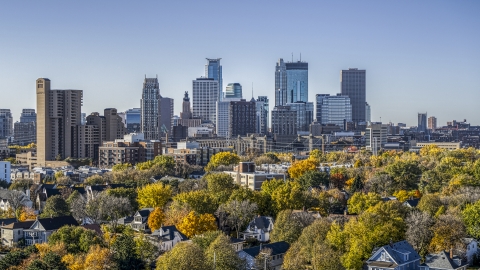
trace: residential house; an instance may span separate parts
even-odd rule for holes
[[[467,263],[457,256],[453,256],[445,251],[439,252],[441,253],[427,255],[425,262],[420,266],[419,270],[467,270]]]
[[[478,253],[478,243],[475,239],[471,238],[466,238],[464,239],[465,251],[465,256],[468,264],[471,265],[472,265],[473,261],[473,257]]]
[[[366,262],[369,270],[399,270],[410,269],[415,270],[419,269],[421,259],[419,255],[407,241],[402,241],[393,243],[381,247],[373,253],[373,254]]]
[[[176,227],[172,225],[173,226],[164,226],[159,229],[154,231],[149,237],[152,243],[157,246],[160,251],[169,251],[179,242],[188,240],[188,237],[179,231],[178,231]]]
[[[236,252],[242,251],[245,243],[245,240],[231,237],[230,240],[232,246]]]
[[[421,199],[416,198],[414,199],[409,199],[404,202],[403,205],[411,208],[416,208],[420,200]]]
[[[268,256],[270,257],[265,259],[265,263],[268,263],[268,269],[272,269],[277,270],[282,269],[283,259],[290,246],[286,241],[282,241],[280,242],[272,243],[270,244],[252,247],[253,248],[244,249],[238,252],[237,253],[240,258],[244,259],[247,265],[247,269],[257,269],[255,266],[255,258],[262,252],[267,250],[271,250],[271,252]]]
[[[1,233],[2,245],[10,247],[14,247],[19,240],[24,238],[24,231],[25,229],[29,229],[35,221],[26,221],[24,222],[14,222],[7,225],[3,225],[1,228]]]
[[[148,226],[148,218],[150,214],[154,209],[152,208],[144,208],[139,210],[134,214],[133,219],[130,224],[131,228],[137,231],[148,232],[148,234],[151,230]]]
[[[244,239],[253,238],[257,239],[261,242],[268,242],[270,239],[270,234],[273,229],[274,222],[272,217],[263,216],[259,216],[254,219],[254,220],[250,222],[246,230],[241,233],[241,237]]]
[[[24,229],[24,234],[25,242],[27,246],[32,245],[36,243],[44,243],[48,241],[49,236],[60,228],[64,226],[79,226],[78,222],[71,216],[61,216],[63,217],[43,218],[37,219],[31,226],[29,229]]]
[[[0,189],[0,210],[3,211],[8,211],[8,210],[10,207],[9,199],[11,198],[10,195],[13,191],[11,190],[4,189]],[[22,199],[24,201],[23,205],[31,208],[33,204],[31,200],[30,199],[30,189],[29,191],[27,188],[26,193],[22,193],[22,197],[23,196],[26,198]]]

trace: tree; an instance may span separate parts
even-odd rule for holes
[[[174,197],[174,201],[183,205],[188,205],[189,208],[196,212],[201,214],[210,213],[214,213],[217,208],[218,210],[219,203],[215,199],[211,193],[205,190],[199,190],[197,191],[193,191],[185,193],[180,193]]]
[[[19,217],[18,220],[22,222],[24,221],[31,220],[35,220],[37,216],[32,208],[28,207],[23,207],[22,209]]]
[[[289,209],[301,209],[304,205],[304,199],[305,197],[302,189],[299,183],[292,181],[288,181],[287,183],[277,188],[272,194],[271,198],[272,198],[275,209],[278,211]]]
[[[7,198],[10,209],[14,212],[17,219],[20,217],[20,212],[18,211],[24,208],[29,199],[23,192],[15,190],[12,190],[8,193]]]
[[[180,242],[171,250],[158,258],[156,270],[169,270],[173,269],[180,270],[205,270],[212,269],[208,267],[204,253],[200,247],[195,244],[186,242]]]
[[[138,209],[137,194],[138,196],[136,189],[134,188],[116,187],[118,188],[108,188],[106,191],[107,194],[116,197],[124,197],[128,199],[130,203],[130,204],[134,210]]]
[[[274,267],[271,265],[272,261],[272,249],[266,248],[264,248],[260,250],[258,255],[254,258],[254,269],[274,270]]]
[[[101,219],[105,221],[109,221],[115,231],[115,229],[119,219],[128,215],[132,213],[132,208],[128,199],[124,197],[117,197],[109,195],[102,191],[97,198],[99,199],[95,200],[99,203],[99,208]],[[89,212],[92,215],[96,215],[94,212],[96,207],[92,204],[94,204],[93,200],[90,200],[87,205],[87,208],[89,208]]]
[[[383,173],[378,173],[366,181],[365,186],[366,190],[369,192],[375,192],[380,194],[385,197],[392,193],[394,188],[394,182],[392,178],[390,175]]]
[[[425,212],[429,213],[433,217],[439,209],[443,204],[438,194],[425,194],[420,200],[417,206],[418,209]]]
[[[370,192],[366,194],[358,192],[353,194],[351,198],[348,201],[348,212],[354,214],[359,214],[371,207],[382,201],[380,195],[376,193]]]
[[[273,230],[270,237],[271,241],[274,242],[285,241],[292,244],[296,241],[301,234],[303,229],[314,222],[314,217],[307,213],[295,213],[291,210],[284,210],[278,213]]]
[[[443,250],[447,250],[458,247],[460,248],[463,243],[463,239],[466,235],[465,230],[465,226],[461,218],[455,215],[451,214],[445,214],[439,216],[436,223],[433,227],[433,237],[430,246],[431,251],[438,252]]]
[[[208,231],[213,231],[217,229],[214,216],[210,214],[198,214],[193,211],[191,211],[187,216],[183,218],[182,223],[178,224],[177,229],[190,238],[194,236],[194,235],[198,235]]]
[[[462,213],[463,220],[466,227],[466,231],[468,234],[476,239],[480,239],[480,201],[475,202],[477,203],[471,204],[466,206]]]
[[[119,270],[143,269],[143,265],[142,262],[135,251],[136,245],[134,238],[133,232],[130,230],[126,230],[124,233],[117,235],[111,247],[113,261],[115,262]]]
[[[95,174],[85,179],[84,183],[87,185],[100,185],[105,183],[105,181],[101,175]]]
[[[224,234],[220,234],[208,247],[205,252],[207,263],[210,267],[210,269],[235,270],[246,269],[243,265],[243,261],[239,258],[230,242],[230,238]]]
[[[257,206],[255,203],[251,203],[247,200],[243,201],[238,201],[234,200],[220,206],[216,213],[223,212],[227,214],[227,222],[230,226],[236,230],[237,234],[237,238],[239,238],[239,234],[242,229],[254,218],[257,210]]]
[[[186,205],[182,205],[182,204],[174,200],[166,210],[165,215],[164,225],[167,226],[176,225],[180,223],[183,219],[186,216],[190,213],[191,209],[191,208]]]
[[[329,176],[327,173],[314,170],[315,171],[308,171],[306,172],[295,181],[299,182],[303,189],[306,190],[311,187],[315,187],[324,186],[328,187],[329,183]]]
[[[427,255],[428,251],[428,247],[432,239],[433,235],[431,228],[435,223],[433,219],[428,213],[419,211],[414,211],[409,214],[406,220],[407,228],[406,235],[406,239],[412,246],[423,258]]]
[[[298,161],[292,164],[288,171],[289,176],[293,179],[297,179],[307,172],[310,171],[315,171],[317,170],[318,162],[313,159],[308,159],[304,160]]]
[[[149,228],[153,231],[158,230],[162,225],[166,217],[165,214],[162,209],[157,207],[152,211],[148,217],[148,224]]]
[[[70,212],[69,207],[65,200],[59,195],[55,195],[50,197],[48,197],[46,202],[45,207],[40,217],[44,218],[55,217],[65,216],[70,215]]]
[[[150,207],[162,207],[170,200],[171,196],[171,187],[163,184],[164,183],[154,183],[146,186],[138,190],[138,203],[141,208]]]
[[[207,183],[207,188],[211,195],[216,199],[217,203],[223,203],[227,201],[233,189],[237,187],[235,185],[233,182],[233,178],[229,175],[225,173],[209,173],[204,177]]]
[[[112,167],[112,171],[122,171],[132,168],[132,165],[128,163],[120,163],[122,164],[117,164]]]
[[[240,162],[240,158],[235,153],[227,152],[221,152],[216,154],[211,157],[209,162],[205,168],[206,172],[214,170],[221,165],[226,166],[237,164]]]
[[[216,231],[209,231],[204,233],[200,235],[197,235],[195,236],[191,239],[193,243],[197,245],[204,251],[208,250],[207,249],[213,241],[215,241],[219,235],[223,235],[223,232],[218,230]]]
[[[138,258],[147,266],[151,264],[155,259],[158,255],[158,248],[146,238],[144,234],[140,234],[139,236],[135,237],[135,246],[136,244],[135,252]]]
[[[49,237],[48,242],[51,245],[62,243],[64,244],[68,253],[76,254],[79,253],[87,253],[93,245],[103,245],[103,241],[97,234],[95,231],[86,229],[82,227],[74,226],[63,226]]]
[[[104,248],[99,245],[93,245],[95,246],[91,246],[89,251],[85,258],[84,270],[85,269],[94,270],[115,269],[115,263],[113,262],[112,255],[109,250],[108,248]]]
[[[395,182],[395,187],[396,185],[397,190],[404,189],[410,190],[411,189],[416,189],[419,181],[419,176],[422,172],[419,167],[417,162],[410,160],[398,160],[390,164],[385,167],[385,172],[391,176]]]

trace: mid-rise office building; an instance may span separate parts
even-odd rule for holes
[[[255,101],[252,97],[252,100],[248,101],[243,99],[239,101],[230,101],[229,108],[229,135],[231,134],[232,137],[245,136],[250,133],[256,133],[256,106]]]
[[[286,67],[285,63],[281,57],[277,62],[275,68],[275,106],[282,106],[286,104],[287,102],[287,78]]]
[[[5,138],[14,136],[13,135],[13,118],[10,109],[0,109],[0,138]]]
[[[216,103],[221,100],[219,98],[220,94],[219,82],[211,78],[198,78],[192,81],[192,94],[193,118],[199,118],[205,121],[209,121],[216,124]]]
[[[125,123],[127,128],[127,132],[130,133],[139,133],[141,130],[141,109],[139,108],[131,108],[133,109],[128,109],[125,113]]]
[[[20,118],[20,122],[14,123],[14,143],[18,145],[24,146],[36,142],[36,116],[35,109],[23,109]]]
[[[297,127],[297,132],[309,132],[310,126],[310,125],[313,121],[313,117],[314,107],[313,102],[307,102],[297,101],[299,102],[292,103],[288,103],[285,105],[291,107],[291,110],[296,111],[296,115],[297,119],[296,121]]]
[[[352,121],[352,106],[350,103],[350,97],[339,94],[332,96],[328,94],[316,94],[316,120],[324,125],[329,124],[334,124],[339,126],[344,127],[345,122],[349,122]]]
[[[376,155],[378,151],[382,148],[385,143],[387,143],[388,125],[380,123],[381,122],[370,122],[367,127],[365,135],[366,149],[371,151]]]
[[[205,76],[206,78],[210,78],[218,82],[218,86],[219,90],[218,95],[218,101],[222,100],[223,83],[222,72],[222,67],[220,63],[221,58],[211,59],[206,57],[207,63],[205,66]]]
[[[242,87],[240,83],[229,83],[226,88],[225,95],[225,99],[233,98],[237,98],[239,99],[243,98],[242,89]]]
[[[366,117],[366,70],[359,70],[356,68],[350,68],[347,70],[342,70],[340,74],[341,86],[341,94],[350,98],[350,102],[352,106],[352,121],[357,122],[364,122],[367,120]]]
[[[417,131],[420,132],[427,132],[427,113],[418,113],[418,122]]]
[[[434,116],[432,116],[428,118],[428,129],[433,130],[435,130],[437,127],[437,118]]]
[[[287,92],[286,99],[287,103],[294,103],[299,101],[302,102],[308,102],[308,63],[306,62],[296,61],[298,62],[289,62],[285,63],[286,69]]]
[[[36,122],[36,114],[35,109],[22,109],[22,112],[20,118],[20,122],[24,123],[29,122]]]
[[[46,78],[39,78],[36,82],[37,106],[37,163],[43,167],[46,161],[62,160],[68,157],[76,158],[82,156],[81,149],[78,138],[78,127],[81,126],[81,110],[83,95],[83,90],[52,90],[50,87],[51,81]]]
[[[267,96],[258,96],[257,100],[256,101],[256,133],[259,134],[267,134],[269,126],[269,100]]]
[[[273,134],[288,135],[297,135],[297,111],[292,109],[290,106],[275,106],[272,111],[272,115],[271,120],[272,125],[271,129]]]
[[[160,139],[160,124],[159,126],[160,118],[160,91],[159,87],[158,78],[145,78],[144,80],[142,93],[141,106],[141,131],[144,135],[147,140],[155,140]]]
[[[160,128],[162,137],[163,137],[168,134],[171,134],[172,130],[172,119],[174,115],[174,100],[171,98],[165,97],[161,97],[160,100]]]

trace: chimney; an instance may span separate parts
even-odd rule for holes
[[[262,243],[260,243],[260,249],[259,249],[261,252],[262,248]]]
[[[450,251],[450,259],[453,259],[453,249],[451,246]]]

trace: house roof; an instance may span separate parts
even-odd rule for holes
[[[126,217],[125,217],[118,219],[118,224],[120,224],[124,225],[132,223],[132,222],[134,219],[134,217],[132,216],[128,216]]]
[[[162,237],[165,240],[169,241],[174,239],[175,237],[175,232],[177,232],[180,236],[182,241],[189,240],[187,239],[189,238],[179,231],[177,229],[174,225],[170,226],[164,226],[159,229],[154,231],[152,234],[152,236]]]
[[[35,220],[32,221],[16,222],[8,224],[9,225],[3,226],[2,227],[2,228],[9,229],[18,229],[20,228],[25,229],[29,229],[35,221]]]
[[[55,230],[67,225],[79,226],[77,225],[79,225],[77,221],[71,216],[63,216],[59,217],[47,218],[42,218],[38,219],[38,221],[42,226],[45,230]]]
[[[428,255],[424,264],[421,265],[429,266],[430,268],[449,269],[457,269],[462,266],[466,265],[466,263],[462,263],[462,261],[456,256],[453,258],[457,260],[450,259],[449,255],[450,254],[444,251],[441,251],[440,253]]]
[[[73,191],[77,191],[81,194],[85,194],[86,192],[85,188],[83,187],[71,187]]]
[[[135,215],[139,214],[141,217],[146,218],[150,215],[149,214],[153,211],[153,208],[144,208],[139,210],[138,210],[136,214]]]
[[[270,217],[262,216],[258,216],[260,217],[256,217],[252,222],[250,222],[249,226],[256,226],[257,229],[268,230],[270,224],[273,224],[273,219]]]
[[[5,219],[0,219],[0,225],[5,226],[13,223],[17,221],[16,218],[7,218]]]
[[[415,198],[417,199],[412,199],[406,200],[404,204],[408,204],[411,207],[416,207],[418,204],[420,200],[421,199]]]
[[[420,259],[419,255],[408,242],[404,240],[405,241],[401,241],[387,245],[383,246],[376,251],[374,253],[367,262],[369,265],[379,262],[374,259],[381,252],[385,252],[391,257],[395,264],[400,265],[410,262],[415,261]],[[406,260],[404,254],[409,254]]]
[[[103,231],[102,233],[101,228],[99,224],[85,224],[80,227],[82,227],[86,229],[94,231],[99,235],[103,235]]]
[[[45,192],[44,192],[47,196],[48,197],[54,196],[57,195],[61,195],[61,191],[62,190],[58,189],[45,188]]]
[[[255,257],[259,254],[261,249],[263,249],[267,248],[272,250],[272,256],[274,255],[283,254],[287,252],[290,246],[291,245],[284,241],[280,241],[280,242],[273,243],[265,245],[253,247],[252,248],[244,249],[242,251],[253,257]]]

